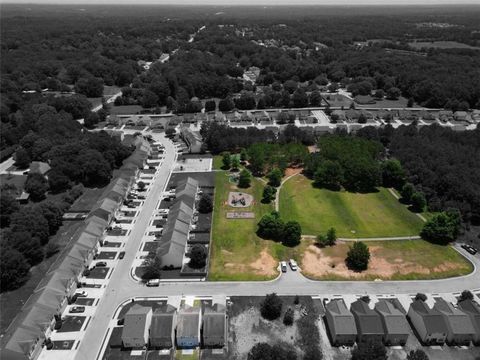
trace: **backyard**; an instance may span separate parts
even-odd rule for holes
[[[360,273],[349,270],[344,263],[351,243],[338,241],[334,247],[319,248],[311,242],[308,246],[301,262],[302,273],[308,277],[320,280],[373,280],[377,279],[388,280],[404,280],[435,279],[466,275],[472,271],[472,265],[452,247],[432,244],[423,240],[394,240],[390,241],[375,241],[365,242],[369,248],[371,256],[368,269]]]
[[[302,225],[302,234],[315,235],[325,233],[331,226],[336,229],[338,237],[351,238],[406,236],[418,235],[423,224],[420,218],[411,212],[384,188],[379,188],[377,192],[369,193],[354,193],[343,191],[332,191],[313,187],[311,181],[302,175],[297,175],[288,180],[282,187],[280,191],[280,202],[279,207],[281,216],[286,220],[296,220]]]
[[[262,280],[271,279],[277,276],[278,260],[287,260],[291,257],[298,258],[304,249],[303,244],[294,248],[288,248],[279,243],[259,238],[256,234],[257,224],[261,217],[274,209],[273,204],[264,204],[260,202],[264,185],[261,180],[253,177],[251,187],[247,189],[238,189],[234,182],[230,182],[230,172],[219,171],[215,175],[215,198],[212,233],[213,247],[212,245],[209,275],[210,280]],[[237,191],[253,195],[254,201],[250,206],[236,209],[236,211],[252,212],[256,215],[253,219],[226,219],[226,212],[235,210],[227,202],[228,196],[231,191]]]

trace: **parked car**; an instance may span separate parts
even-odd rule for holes
[[[137,198],[141,200],[144,200],[146,197],[143,195],[138,195],[138,197]]]
[[[155,287],[159,286],[160,282],[160,279],[151,279],[147,281],[146,286],[151,287]]]
[[[69,309],[69,313],[83,313],[85,310],[85,306],[74,306]]]
[[[295,260],[291,259],[289,260],[289,264],[292,270],[295,271],[298,269],[298,266]]]
[[[469,253],[473,255],[475,255],[478,251],[474,247],[470,245],[464,244],[464,245],[460,246],[464,249]]]
[[[87,297],[88,295],[88,293],[86,291],[82,290],[83,291],[79,291],[75,293],[75,296],[80,297]]]
[[[107,265],[108,264],[104,261],[99,261],[101,262],[97,262],[95,265],[95,267],[106,267]]]
[[[125,251],[121,251],[123,252],[120,252],[118,257],[119,259],[123,259],[125,255]]]
[[[287,271],[287,263],[284,261],[282,261],[280,262],[281,270],[284,273],[288,272]]]

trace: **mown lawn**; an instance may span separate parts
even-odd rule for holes
[[[368,269],[358,274],[347,269],[345,265],[345,259],[351,243],[347,242],[341,242],[334,246],[321,249],[309,248],[301,263],[304,275],[319,280],[373,280],[377,279],[388,280],[405,280],[438,279],[466,275],[473,270],[472,264],[460,254],[452,246],[435,245],[423,240],[393,240],[389,241],[365,241],[370,250],[371,256]]]
[[[229,181],[229,172],[221,171],[215,174],[215,193],[212,235],[212,244],[209,275],[209,280],[262,280],[271,279],[279,275],[275,270],[278,265],[278,259],[287,260],[291,257],[299,260],[304,250],[303,244],[293,248],[286,247],[281,244],[259,238],[256,234],[257,223],[264,214],[271,212],[274,208],[273,204],[264,204],[260,202],[264,184],[258,179],[252,179],[252,186],[247,189],[239,189]],[[250,207],[234,209],[227,204],[229,191],[238,191],[251,194],[254,198],[254,202]],[[255,219],[226,219],[226,211],[251,211],[255,213]],[[260,269],[263,265],[267,269]]]
[[[342,191],[332,191],[313,187],[311,181],[302,175],[297,175],[286,182],[280,190],[280,215],[286,220],[296,220],[302,225],[302,234],[315,235],[326,232],[331,227],[335,228],[339,237],[355,238],[406,236],[418,235],[423,225],[422,221],[389,193],[386,188],[379,188],[378,192],[365,194]]]

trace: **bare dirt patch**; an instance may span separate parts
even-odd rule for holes
[[[267,249],[263,249],[260,254],[260,258],[253,262],[248,265],[258,274],[263,275],[272,276],[276,274],[275,266],[277,262],[269,253]]]
[[[302,173],[303,169],[302,167],[294,168],[290,167],[285,170],[285,177],[283,178],[286,178],[290,176]]]
[[[359,279],[364,278],[378,278],[387,279],[397,274],[405,275],[410,274],[423,274],[427,275],[433,272],[444,272],[457,269],[459,264],[451,262],[446,262],[432,269],[426,267],[421,264],[412,262],[399,257],[390,259],[384,255],[384,249],[379,246],[369,246],[371,256],[368,270],[360,273],[349,270],[345,263],[346,252],[348,251],[348,245],[344,243],[340,242],[335,246],[337,249],[329,249],[328,254],[325,249],[321,249],[314,245],[310,245],[306,250],[303,256],[302,263],[302,268],[305,274],[318,278],[325,277],[333,277]]]

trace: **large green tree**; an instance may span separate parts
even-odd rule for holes
[[[349,269],[356,271],[363,271],[367,269],[370,258],[370,253],[367,245],[360,241],[354,243],[350,248],[347,254],[346,262]]]

